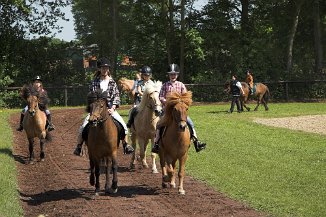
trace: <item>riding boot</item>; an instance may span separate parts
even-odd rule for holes
[[[193,143],[195,147],[196,152],[200,152],[202,150],[206,148],[206,143],[204,143],[200,141],[199,141],[197,137],[193,136],[192,139],[193,139]]]
[[[48,114],[46,115],[48,124],[47,130],[50,131],[54,130],[55,129],[54,126],[51,121],[51,114]]]
[[[74,155],[81,156],[82,148],[82,142],[81,144],[77,144],[77,145],[73,153]]]
[[[23,129],[23,123],[24,115],[25,114],[21,113],[19,126],[20,127],[16,128],[16,130],[21,132]]]
[[[131,146],[124,140],[123,143],[123,154],[130,154],[134,152],[134,148]]]
[[[154,145],[151,151],[154,153],[159,154],[160,147],[159,142],[160,140],[161,128],[160,128],[156,130],[155,139]]]
[[[134,122],[134,119],[138,112],[136,107],[132,108],[132,109],[130,113],[130,117],[127,124],[126,124],[128,128],[130,128]]]

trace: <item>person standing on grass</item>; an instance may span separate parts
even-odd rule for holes
[[[230,86],[232,97],[231,107],[230,108],[229,113],[232,113],[234,109],[234,105],[236,104],[237,108],[237,112],[239,113],[241,112],[240,101],[239,102],[240,93],[244,95],[245,94],[241,84],[241,82],[239,82],[236,75],[232,75],[232,80],[230,84]]]

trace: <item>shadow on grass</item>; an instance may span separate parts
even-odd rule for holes
[[[0,154],[8,155],[8,156],[12,157],[13,156],[12,151],[11,149],[7,148],[1,148],[0,150]]]

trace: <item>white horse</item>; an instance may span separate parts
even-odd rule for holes
[[[155,81],[157,82],[146,84],[144,92],[140,104],[136,107],[138,112],[134,120],[134,124],[130,127],[132,145],[135,150],[132,156],[130,164],[130,168],[135,168],[136,152],[136,142],[137,140],[139,145],[140,151],[140,159],[144,168],[148,168],[149,167],[146,161],[146,149],[150,139],[151,141],[151,146],[153,148],[156,129],[156,125],[159,119],[159,115],[162,111],[162,105],[159,99],[159,94],[162,84],[163,83],[159,81]],[[156,158],[156,154],[152,152],[151,156],[152,160],[152,173],[158,173],[155,160]]]

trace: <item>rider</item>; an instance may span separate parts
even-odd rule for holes
[[[138,91],[138,83],[142,80],[141,73],[141,68],[140,70],[136,72],[134,82],[134,84],[132,88],[132,92],[134,96],[134,107],[136,107],[140,102],[140,100],[138,96],[139,92]]]
[[[161,101],[164,107],[165,103],[166,105],[166,100],[167,96],[170,92],[175,91],[180,93],[184,93],[188,91],[187,90],[185,86],[182,82],[178,81],[177,80],[179,73],[179,68],[177,64],[170,64],[168,70],[169,77],[169,81],[163,84],[159,95]],[[191,135],[191,139],[193,140],[196,151],[197,152],[198,152],[206,148],[206,143],[203,143],[198,140],[194,125],[192,121],[188,115],[187,120],[187,125],[189,126]],[[161,134],[160,132],[161,130],[164,126],[160,126],[160,122],[158,122],[155,138],[154,145],[152,149],[152,152],[157,153],[159,153],[159,142]]]
[[[148,66],[143,66],[141,69],[141,74],[142,80],[139,81],[137,86],[138,96],[137,96],[139,103],[138,101],[137,106],[140,102],[144,92],[146,84],[153,84],[153,81],[151,80],[152,72],[151,68]],[[130,112],[129,119],[127,125],[128,128],[130,128],[134,121],[134,119],[137,113],[137,107],[133,107]]]
[[[33,80],[33,87],[41,94],[45,96],[47,96],[47,92],[43,87],[42,80],[40,76],[36,76]],[[47,105],[44,105],[48,125],[47,128],[48,131],[51,131],[55,129],[54,126],[51,121],[51,114],[47,107]],[[15,129],[18,131],[22,131],[23,129],[23,122],[24,116],[27,110],[28,110],[28,106],[26,105],[22,111],[21,113],[19,127]]]
[[[111,66],[109,60],[105,58],[101,58],[98,62],[97,66],[99,67],[100,71],[99,75],[95,77],[90,86],[90,91],[97,92],[95,91],[101,90],[102,92],[107,91],[108,93],[107,99],[108,105],[108,113],[117,121],[123,126],[126,135],[128,135],[128,130],[124,121],[121,117],[116,110],[120,104],[120,94],[116,83],[111,76],[110,68]],[[84,127],[88,123],[89,115],[87,115],[82,126],[80,127],[77,146],[74,152],[74,154],[79,156],[81,153],[82,143],[83,145],[83,140],[80,140]],[[123,143],[124,154],[130,154],[135,151],[129,144],[128,146],[127,140],[128,136],[125,136]]]
[[[242,83],[237,80],[237,76],[235,75],[232,76],[232,82],[231,80],[230,86],[232,97],[231,107],[229,111],[229,113],[232,113],[234,109],[234,104],[238,105],[237,106],[237,110],[239,114],[241,112],[240,101],[239,103],[240,92],[240,90],[243,95],[245,94],[241,84]]]
[[[246,82],[249,86],[250,93],[252,96],[253,92],[254,83],[253,80],[253,75],[251,71],[249,70],[247,70],[246,81]]]

